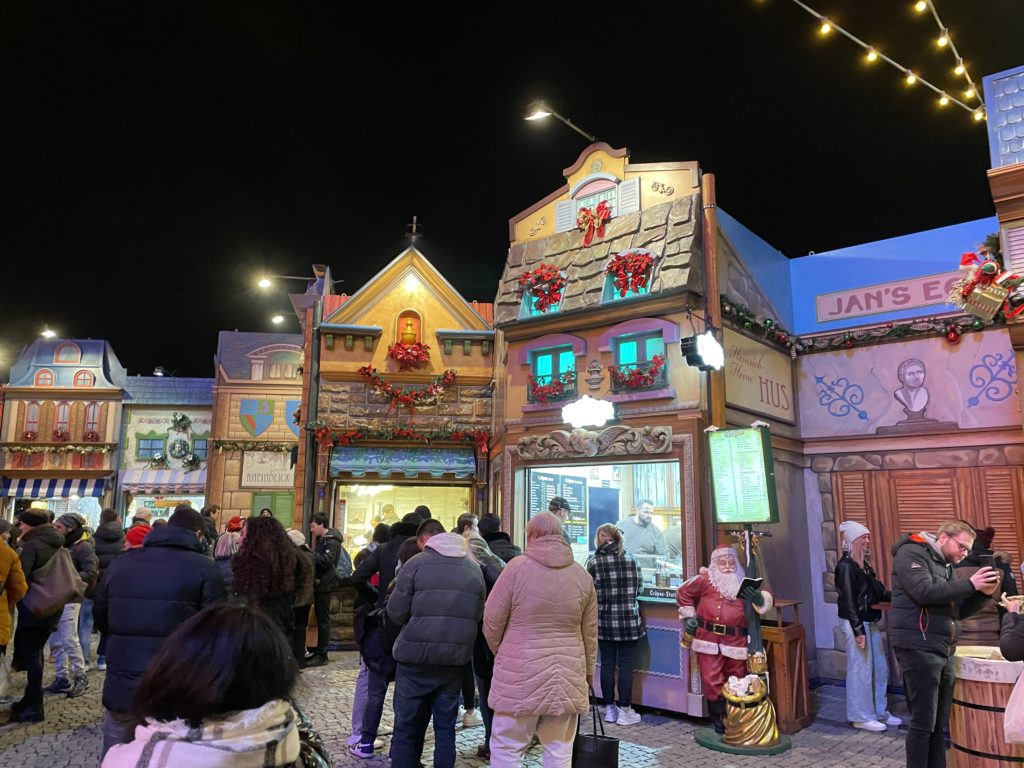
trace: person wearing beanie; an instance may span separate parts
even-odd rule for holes
[[[225,597],[224,581],[219,568],[202,550],[203,525],[201,515],[188,505],[178,505],[165,525],[154,528],[145,537],[142,547],[112,561],[95,596],[95,622],[100,631],[107,634],[107,672],[103,689],[103,755],[115,744],[131,742],[137,720],[131,712],[135,689],[163,641],[186,620],[207,606]]]
[[[887,653],[883,645],[878,622],[881,618],[881,612],[875,605],[891,601],[891,594],[877,577],[869,562],[870,552],[870,530],[856,521],[845,521],[840,526],[843,543],[843,554],[835,568],[835,584],[838,595],[838,613],[845,644],[847,667],[846,691],[847,707],[847,719],[856,728],[871,731],[885,731],[888,726],[898,726],[903,722],[888,711],[886,692],[889,675]]]
[[[70,550],[75,569],[86,585],[86,593],[82,601],[70,602],[64,606],[57,629],[50,635],[50,646],[55,658],[56,679],[43,690],[47,694],[65,694],[69,698],[75,698],[84,694],[89,685],[86,675],[88,668],[84,655],[79,632],[79,624],[85,600],[89,601],[87,623],[91,632],[93,606],[92,599],[99,572],[99,564],[94,544],[81,516],[75,513],[68,513],[60,516],[54,523],[55,530],[64,537],[64,546]]]
[[[26,670],[27,684],[22,698],[11,706],[11,720],[18,722],[41,722],[44,718],[44,707],[42,686],[43,668],[43,649],[49,636],[57,626],[61,617],[61,611],[41,619],[36,617],[23,601],[18,603],[18,621],[14,643],[13,666]],[[31,583],[32,575],[45,565],[64,545],[64,537],[52,526],[47,510],[27,509],[19,514],[22,548],[20,554],[21,567],[27,582]]]
[[[146,536],[151,531],[152,527],[151,523],[152,515],[148,510],[142,509],[133,514],[132,525],[125,534],[126,545],[126,549],[132,549],[141,547]]]
[[[478,525],[479,532],[493,553],[506,563],[510,562],[513,558],[522,554],[521,548],[511,542],[509,534],[500,530],[501,522],[497,515],[487,514],[480,519]]]
[[[226,526],[226,531],[233,533],[240,533],[244,526],[244,520],[240,515],[236,515],[230,518]]]

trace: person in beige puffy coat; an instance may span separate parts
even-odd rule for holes
[[[593,580],[584,568],[573,560],[572,551],[563,538],[561,522],[552,513],[544,512],[531,519],[527,526],[527,545],[524,555],[508,562],[487,600],[484,615],[484,636],[495,655],[493,677],[488,701],[494,712],[491,741],[491,768],[509,768],[522,765],[523,756],[535,733],[544,746],[543,768],[569,768],[578,715],[589,711],[588,690],[596,670],[597,642],[597,601]]]

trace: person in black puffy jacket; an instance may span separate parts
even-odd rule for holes
[[[136,687],[164,639],[189,617],[226,596],[223,578],[216,564],[201,552],[202,525],[199,513],[187,505],[178,505],[165,526],[154,528],[147,536],[142,548],[127,552],[109,565],[95,599],[95,621],[100,630],[108,634],[108,667],[102,699],[105,710],[103,724],[103,755],[114,744],[131,742],[136,722],[130,714]]]
[[[479,519],[478,528],[480,534],[487,544],[491,551],[506,563],[510,562],[513,558],[522,554],[521,548],[511,542],[509,534],[501,531],[500,526],[501,522],[499,516],[489,514]]]

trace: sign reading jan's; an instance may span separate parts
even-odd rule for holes
[[[943,304],[954,283],[964,277],[960,271],[920,277],[817,295],[816,300],[817,321],[821,323],[895,311]]]

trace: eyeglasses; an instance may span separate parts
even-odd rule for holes
[[[970,552],[972,548],[971,544],[965,544],[960,541],[956,539],[952,539],[962,554],[966,554]]]

